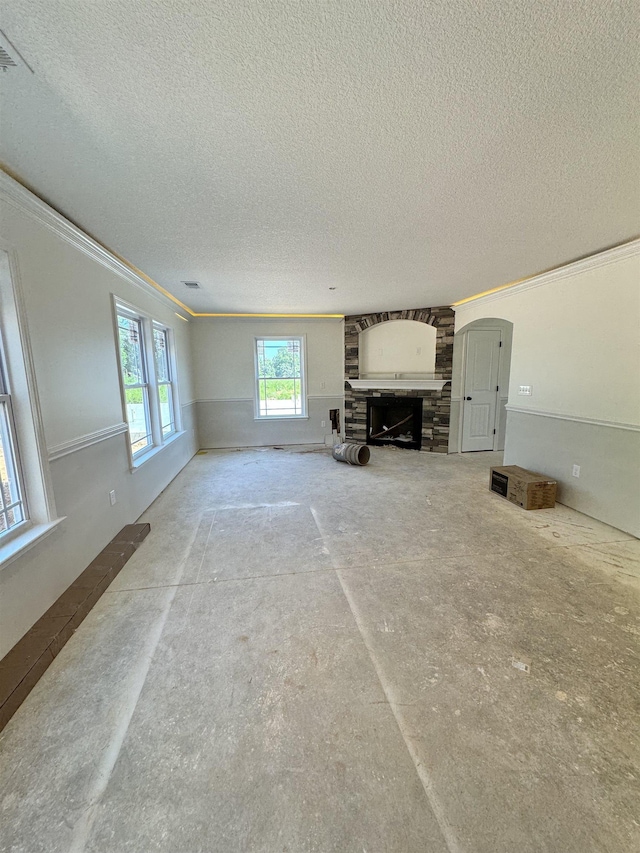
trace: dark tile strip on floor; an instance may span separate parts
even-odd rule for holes
[[[3,729],[57,655],[150,531],[150,524],[127,524],[0,662],[0,732]]]

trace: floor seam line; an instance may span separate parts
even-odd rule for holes
[[[213,511],[207,535],[195,580],[191,585],[193,587],[191,597],[188,604],[183,622],[182,632],[187,624],[189,615],[192,605],[196,590],[195,587],[200,585],[199,580],[210,539],[215,519],[217,514],[217,510],[213,510]],[[207,510],[202,513],[200,524],[202,524],[202,520]],[[195,543],[197,536],[197,531],[193,541]]]
[[[118,589],[106,592],[119,593],[160,589],[196,586],[234,582],[248,581],[262,579],[300,576],[334,572],[335,568],[331,566],[323,569],[314,569],[295,572],[284,572],[233,578],[219,578],[197,581],[189,581],[184,583],[135,588]]]
[[[120,716],[121,720],[115,733],[107,747],[102,754],[102,760],[99,765],[95,788],[90,797],[90,801],[82,816],[74,826],[69,853],[84,853],[96,818],[97,812],[120,754],[145,683],[175,597],[176,587],[170,591],[163,613],[155,626],[151,642],[141,654],[141,663],[133,681],[135,692],[130,698],[126,712]]]
[[[382,670],[369,643],[355,604],[341,576],[341,568],[334,568],[335,573],[350,610],[363,643],[367,652],[377,678],[395,721],[401,736],[422,786],[430,809],[439,828],[449,853],[464,853],[458,841],[439,801],[434,790],[433,784],[424,766],[415,752],[405,733],[402,718],[396,709],[398,704],[391,694],[390,688],[386,685]],[[327,545],[327,539],[315,509],[310,506],[310,510],[331,557],[331,552]]]
[[[89,801],[80,818],[73,827],[68,853],[84,853],[94,825],[99,807],[119,757],[157,649],[165,627],[177,590],[177,586],[170,587],[164,609],[154,628],[151,640],[140,654],[138,667],[134,671],[132,682],[133,691],[120,716],[120,721],[107,746],[103,751],[97,768],[94,789],[87,798]],[[197,527],[187,553],[181,563],[178,577],[182,577],[189,554],[197,534]]]
[[[465,552],[433,554],[427,554],[423,556],[404,560],[384,560],[384,565],[396,565],[409,563],[424,562],[430,560],[446,560],[463,558],[488,557],[497,555],[506,556],[539,551],[552,551],[556,549],[563,549],[593,547],[600,545],[618,544],[634,540],[623,539],[589,543],[574,543],[562,544],[550,543],[543,545],[504,551],[492,549],[480,552]],[[355,565],[344,565],[334,569],[346,571],[366,567],[366,563],[359,563]],[[368,556],[370,562],[376,559],[372,556]]]
[[[243,577],[219,578],[208,580],[199,580],[170,584],[161,584],[150,586],[113,589],[107,589],[104,594],[113,594],[140,591],[149,591],[218,583],[246,581],[261,579],[317,574],[339,571],[371,570],[372,562],[353,565],[332,566],[328,568],[247,576]],[[484,557],[495,555],[514,555],[536,551],[549,551],[554,549],[587,548],[599,545],[617,544],[634,540],[623,539],[594,543],[573,543],[564,545],[551,543],[545,546],[518,549],[511,551],[494,551],[483,553],[434,554],[405,560],[384,560],[384,566],[392,566],[426,562],[430,560],[447,560],[463,558]],[[201,571],[203,556],[199,572]]]

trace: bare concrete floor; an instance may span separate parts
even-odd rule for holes
[[[0,850],[15,853],[248,853],[352,853],[587,853],[640,851],[640,541],[563,507],[527,513],[488,492],[488,470],[497,455],[442,456],[374,448],[370,466],[356,469],[333,461],[327,451],[218,451],[196,457],[146,513],[153,531],[58,657],[6,729],[0,741]]]

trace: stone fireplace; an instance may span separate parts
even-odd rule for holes
[[[422,441],[422,397],[408,398],[386,397],[367,397],[367,421],[366,438],[367,444],[379,446],[392,445],[406,449],[421,449]]]
[[[449,306],[349,316],[345,317],[345,437],[347,441],[403,447],[441,453],[448,452],[452,365],[455,315]],[[432,380],[388,379],[369,381],[361,379],[360,370],[359,335],[369,327],[392,320],[411,320],[428,324],[436,329],[435,369]],[[387,433],[382,427],[393,428]],[[395,415],[390,406],[396,406]],[[389,421],[399,414],[398,420]]]

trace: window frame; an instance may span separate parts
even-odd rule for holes
[[[0,350],[2,361],[2,400],[9,398],[7,412],[8,429],[11,434],[16,473],[19,478],[23,507],[23,520],[0,534],[0,571],[54,531],[66,519],[57,513],[41,411],[28,323],[25,310],[18,254],[14,246],[0,239]]]
[[[177,416],[175,403],[176,393],[174,349],[171,329],[158,321],[154,320],[152,326],[154,366],[156,370],[156,377],[160,416],[159,421],[160,431],[165,441],[177,432]],[[168,378],[164,381],[158,377],[155,342],[155,335],[159,332],[164,336],[164,346],[166,355],[167,373]],[[163,387],[167,387],[172,418],[170,423],[171,429],[165,433],[162,421],[162,402],[159,391]]]
[[[17,499],[7,505],[5,501],[4,494],[0,494],[0,517],[4,517],[6,525],[5,529],[0,531],[0,544],[7,543],[20,534],[29,526],[31,521],[30,517],[19,443],[13,409],[13,400],[7,376],[4,339],[0,329],[0,439],[7,469],[8,480],[14,479],[14,487],[18,495]],[[9,526],[8,515],[16,506],[20,508],[21,520]],[[0,490],[3,484],[0,477]]]
[[[150,386],[147,355],[145,341],[144,318],[119,304],[117,308],[118,332],[118,350],[121,379],[125,400],[125,419],[128,425],[130,451],[131,457],[134,461],[148,452],[155,446],[151,413]],[[137,327],[141,381],[132,383],[126,381],[121,354],[122,350],[120,337],[121,329],[120,322],[121,318],[129,322],[135,323]],[[141,438],[133,442],[131,436],[131,425],[129,419],[129,404],[126,392],[139,389],[142,393],[145,426],[146,432]],[[145,439],[145,444],[134,451],[133,446],[139,443]]]
[[[131,471],[136,470],[174,439],[182,434],[179,399],[176,377],[175,341],[173,331],[171,327],[144,311],[113,294],[113,308],[116,351],[124,421],[127,425],[127,444]],[[140,383],[126,384],[121,357],[119,316],[139,322],[141,359],[144,382]],[[136,451],[133,450],[127,405],[126,390],[138,387],[143,388],[146,421],[149,443]],[[158,382],[154,344],[154,334],[156,330],[164,332],[167,351],[167,362],[170,379],[169,383]],[[171,432],[163,433],[159,386],[169,384],[171,388],[170,392],[173,418],[173,428]]]
[[[254,335],[254,403],[255,411],[254,420],[264,422],[283,420],[295,420],[308,419],[307,383],[306,370],[306,335],[285,333],[278,335]],[[300,388],[301,410],[300,414],[262,414],[260,410],[260,393],[259,358],[258,346],[260,341],[295,341],[299,342],[300,364]]]

